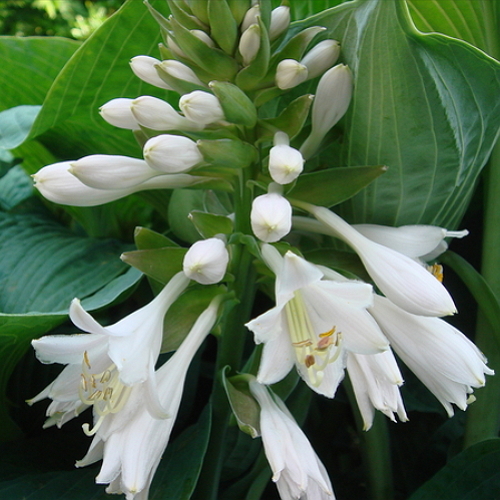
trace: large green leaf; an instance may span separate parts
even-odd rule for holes
[[[383,164],[389,167],[388,172],[342,206],[342,212],[349,220],[396,225],[411,223],[429,223],[454,226],[459,221],[469,201],[478,176],[488,157],[498,132],[500,121],[500,64],[466,43],[438,34],[422,34],[414,29],[404,1],[356,0],[339,6],[299,24],[299,26],[324,25],[330,28],[332,36],[341,41],[343,58],[353,71],[355,80],[353,101],[344,121],[344,136],[337,155],[324,159],[337,166]]]
[[[467,449],[454,458],[441,470],[411,496],[409,500],[497,500],[500,496],[500,471],[498,467],[500,460],[500,439],[491,439],[477,444]]]

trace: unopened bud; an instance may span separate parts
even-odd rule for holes
[[[103,105],[100,109],[100,113],[105,121],[114,126],[125,129],[134,130],[138,130],[140,127],[131,110],[131,104],[134,99],[124,98],[115,98]]]
[[[197,147],[195,142],[188,138],[181,136],[164,134],[154,137],[148,140],[145,145],[143,152],[144,158],[149,166],[156,170],[167,173],[179,173],[188,171],[203,160],[203,158]]]
[[[251,226],[255,236],[262,241],[270,243],[278,241],[290,232],[291,228],[291,223],[292,209],[290,203],[284,197],[277,193],[269,193],[256,197],[253,201],[251,213]]]
[[[199,130],[203,128],[202,124],[193,122],[181,115],[167,102],[155,97],[149,96],[142,96],[132,101],[131,111],[136,120],[140,125],[155,130]]]
[[[179,106],[184,114],[189,120],[205,125],[219,121],[224,119],[224,113],[217,97],[210,93],[202,91],[194,91],[190,93],[182,96],[179,101]]]
[[[161,64],[161,61],[149,56],[137,56],[132,58],[130,62],[131,68],[135,75],[145,82],[160,88],[171,90],[173,89],[161,79],[156,69],[156,66]]]
[[[192,245],[186,254],[183,261],[183,270],[187,277],[201,284],[207,285],[218,283],[224,277],[229,259],[229,255],[224,242],[220,239],[216,238],[211,238],[196,242]]]
[[[304,160],[299,150],[289,147],[289,140],[287,135],[282,132],[276,132],[274,139],[274,145],[271,149],[269,155],[269,171],[272,178],[275,182],[282,185],[292,183],[299,175],[303,169]]]
[[[278,87],[283,90],[293,88],[308,79],[308,68],[294,59],[285,59],[278,64],[275,77],[275,82]]]
[[[320,75],[333,66],[336,62],[340,53],[340,44],[334,40],[325,40],[320,42],[305,55],[300,62],[308,68],[308,79],[314,78]]]
[[[191,68],[177,60],[170,59],[160,62],[160,68],[172,77],[202,86],[204,85]]]
[[[287,6],[280,6],[271,11],[271,17],[269,35],[270,40],[273,40],[279,37],[288,27],[290,23],[290,8]]]
[[[211,37],[205,32],[201,30],[193,29],[195,30],[191,30],[191,33],[206,44],[208,46],[214,49],[215,45],[215,44]]]
[[[252,24],[258,24],[258,20],[257,17],[260,16],[260,8],[259,4],[254,5],[254,6],[247,10],[240,27],[241,31],[242,32],[246,31]]]
[[[260,40],[261,36],[259,24],[251,24],[248,29],[244,31],[240,38],[239,47],[240,54],[242,55],[243,61],[244,66],[248,66],[252,60],[256,57],[260,47]]]

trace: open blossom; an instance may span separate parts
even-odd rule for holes
[[[151,482],[168,442],[180,406],[186,374],[193,358],[200,346],[215,324],[220,300],[217,296],[196,321],[191,330],[175,354],[162,366],[155,373],[157,399],[164,413],[160,419],[148,410],[147,395],[140,385],[132,388],[131,394],[121,410],[110,415],[97,431],[86,456],[75,464],[79,467],[87,466],[101,459],[104,461],[95,482],[102,484],[109,483],[106,493],[124,493],[127,500],[147,500]]]
[[[408,366],[436,397],[448,412],[449,416],[453,415],[452,403],[464,411],[467,407],[469,394],[473,393],[473,388],[482,387],[485,383],[485,375],[494,375],[493,371],[486,366],[486,358],[469,339],[458,330],[442,319],[414,315],[403,310],[384,297],[375,296],[374,304],[369,310],[389,339],[394,350],[403,361]]]
[[[364,430],[368,430],[372,427],[375,410],[379,410],[392,420],[396,421],[394,414],[396,413],[401,421],[408,421],[399,388],[403,383],[403,379],[391,349],[381,353],[366,355],[349,352],[347,356],[347,369],[354,392],[357,404],[363,420]]]
[[[273,473],[272,479],[276,484],[282,500],[335,500],[331,483],[325,468],[314,451],[309,441],[282,401],[265,386],[252,379],[249,385],[251,393],[257,400],[260,406],[260,428],[265,452]]]
[[[211,238],[199,241],[194,243],[190,248],[186,254],[183,261],[183,269],[185,274],[191,279],[205,285],[218,283],[224,277],[229,259],[229,255],[224,242],[218,238]]]
[[[92,431],[86,431],[91,435],[101,426],[106,417],[121,410],[129,397],[133,386],[141,383],[143,392],[152,394],[148,399],[148,407],[153,411],[159,407],[151,391],[151,387],[155,385],[155,381],[151,378],[160,350],[163,333],[163,319],[170,306],[180,295],[189,283],[189,279],[181,271],[171,280],[153,301],[114,324],[103,327],[87,312],[83,309],[78,298],[72,301],[69,313],[71,321],[80,329],[88,333],[72,335],[48,335],[32,342],[38,358],[42,363],[59,363],[68,365],[53,382],[30,402],[33,403],[48,397],[53,400],[47,411],[49,418],[48,425],[55,423],[61,425],[89,406],[93,406],[97,415]]]
[[[366,354],[374,354],[388,349],[388,341],[366,309],[373,303],[372,287],[364,283],[351,281],[343,282],[323,279],[323,271],[291,252],[287,252],[283,258],[276,249],[269,245],[262,245],[263,258],[276,275],[276,306],[245,325],[254,333],[256,343],[265,343],[257,378],[260,383],[273,384],[285,377],[295,364],[300,375],[313,390],[332,398],[344,374],[346,350]]]

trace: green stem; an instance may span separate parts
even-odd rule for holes
[[[475,341],[478,346],[488,357],[488,365],[496,371],[497,375],[488,379],[486,386],[475,393],[477,399],[468,410],[465,430],[464,449],[476,443],[490,438],[497,437],[500,427],[500,352],[490,324],[481,312],[478,315]],[[500,210],[500,145],[497,143],[494,149],[488,166],[485,173],[485,195],[483,248],[482,263],[482,274],[494,293],[500,297],[500,269],[498,264],[500,260]]]

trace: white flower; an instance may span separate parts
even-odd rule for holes
[[[464,411],[467,406],[469,394],[473,393],[473,388],[482,387],[485,383],[485,374],[494,375],[493,371],[486,366],[486,358],[469,339],[458,330],[442,319],[413,315],[401,309],[385,298],[376,295],[373,307],[370,311],[390,341],[394,350],[403,361],[418,377],[436,397],[448,412],[449,416],[453,415],[452,403]]]
[[[269,37],[271,41],[279,37],[288,27],[290,23],[290,7],[282,5],[272,10],[271,15],[270,27],[269,32]]]
[[[168,84],[164,82],[158,74],[156,67],[160,65],[162,61],[149,56],[137,56],[132,58],[130,62],[131,68],[135,75],[145,82],[157,87],[169,90],[173,90]]]
[[[251,214],[251,226],[254,233],[261,241],[268,242],[274,242],[278,241],[289,233],[291,228],[291,221],[292,209],[290,203],[284,197],[277,193],[269,193],[257,197],[253,200]]]
[[[308,68],[308,79],[315,78],[333,66],[337,60],[340,53],[340,44],[334,40],[323,40],[314,47],[301,59],[300,63]]]
[[[161,174],[162,173],[150,168],[144,160],[129,157],[112,155],[90,155],[71,163],[71,167],[67,170],[82,182],[88,186],[99,189],[123,189],[135,186]]]
[[[160,68],[171,76],[175,78],[199,85],[204,86],[203,82],[199,79],[194,71],[186,65],[176,60],[171,59],[162,61],[159,65]]]
[[[44,363],[59,363],[68,365],[55,380],[43,391],[29,402],[33,403],[47,397],[54,399],[47,412],[49,419],[47,426],[56,423],[61,425],[75,416],[86,407],[93,405],[96,417],[92,431],[86,430],[89,435],[95,433],[109,415],[119,412],[125,404],[134,386],[141,385],[141,391],[149,393],[147,404],[150,411],[158,413],[158,405],[151,388],[156,383],[151,377],[160,350],[163,334],[163,323],[164,317],[169,308],[189,284],[189,280],[181,271],[170,281],[155,299],[145,306],[112,325],[103,327],[88,313],[83,309],[78,298],[72,301],[69,313],[71,321],[80,329],[88,333],[72,335],[54,335],[46,336],[32,342],[38,359]]]
[[[205,125],[219,121],[225,118],[222,108],[219,101],[215,95],[202,91],[194,91],[184,95],[179,99],[179,107],[187,118],[192,121]]]
[[[309,441],[284,404],[278,397],[264,386],[253,380],[248,384],[252,394],[257,400],[261,408],[260,413],[260,427],[265,453],[273,473],[272,479],[276,484],[282,500],[335,500],[332,486],[325,468],[314,451]]]
[[[248,29],[250,25],[259,23],[258,22],[258,16],[260,16],[260,7],[258,3],[257,3],[247,10],[244,17],[240,27],[241,32],[243,32]]]
[[[315,153],[321,142],[330,129],[337,123],[347,110],[351,100],[353,88],[353,78],[350,69],[345,65],[339,64],[325,72],[319,81],[312,107],[311,118],[312,116],[312,127],[310,135],[303,144],[300,149],[305,159],[309,158]]]
[[[372,287],[364,283],[351,281],[341,282],[323,279],[323,271],[289,251],[283,259],[277,250],[269,245],[262,245],[262,256],[276,275],[276,306],[245,325],[254,333],[256,344],[265,343],[257,379],[260,383],[273,384],[284,378],[295,364],[301,376],[314,391],[332,398],[343,376],[345,364],[345,350],[366,354],[374,354],[388,349],[388,342],[371,316],[366,310],[372,303]]]
[[[131,112],[136,122],[145,127],[155,130],[199,130],[203,128],[202,124],[193,122],[181,115],[166,101],[150,96],[142,96],[131,101]]]
[[[126,98],[115,98],[103,105],[100,109],[100,113],[104,120],[114,126],[121,128],[132,130],[138,130],[140,127],[132,113],[131,109],[132,99]]]
[[[224,242],[218,238],[211,238],[199,241],[194,243],[190,248],[186,254],[183,261],[183,270],[187,277],[201,284],[211,284],[218,283],[224,277],[229,259],[229,255]]]
[[[278,65],[276,70],[275,81],[277,87],[283,90],[292,88],[307,80],[308,76],[308,70],[306,66],[293,59],[283,59]]]
[[[139,184],[124,188],[116,189],[112,188],[106,189],[99,189],[88,186],[79,180],[76,176],[71,174],[69,170],[73,162],[61,162],[45,166],[32,176],[35,182],[34,187],[38,189],[45,198],[55,203],[74,206],[95,206],[107,203],[124,197],[141,190],[158,189],[172,189],[186,187],[205,181],[207,178],[191,176],[187,174],[161,175],[151,178]]]
[[[190,30],[191,33],[206,44],[208,46],[214,48],[215,44],[211,37],[204,31],[202,30],[192,29],[194,30]]]
[[[324,224],[328,234],[331,234],[341,239],[349,245],[357,252],[369,274],[383,293],[393,302],[400,307],[411,313],[426,316],[442,316],[456,313],[454,302],[444,286],[430,273],[421,265],[405,255],[372,241],[364,236],[338,216],[326,208],[308,205],[308,209],[318,220]]]
[[[404,382],[391,349],[382,353],[366,355],[349,352],[347,356],[347,369],[353,388],[355,396],[364,424],[364,430],[368,430],[372,427],[375,409],[379,410],[395,422],[394,412],[402,422],[408,420],[404,407],[399,388]]]
[[[111,415],[99,428],[85,457],[76,463],[77,467],[82,467],[103,459],[102,467],[96,479],[97,484],[109,483],[107,493],[124,493],[127,500],[147,500],[152,479],[169,440],[172,428],[175,422],[182,396],[185,379],[190,364],[195,354],[215,323],[220,299],[216,298],[197,320],[186,338],[177,351],[156,373],[156,386],[159,402],[168,417],[156,418],[147,410],[147,396],[140,386],[134,387],[126,403],[120,412]]]
[[[240,38],[239,45],[239,51],[242,56],[243,60],[243,65],[248,66],[252,60],[256,57],[260,47],[260,40],[261,36],[259,24],[252,24],[244,31]]]
[[[303,170],[304,159],[299,151],[289,146],[289,140],[287,135],[282,132],[277,132],[274,137],[274,146],[270,149],[269,158],[269,171],[272,178],[276,183],[284,185],[293,182]]]
[[[187,137],[181,136],[164,134],[152,138],[147,141],[144,147],[143,154],[148,165],[155,170],[171,174],[184,172],[188,171],[203,160],[203,157],[199,151],[196,143]]]

